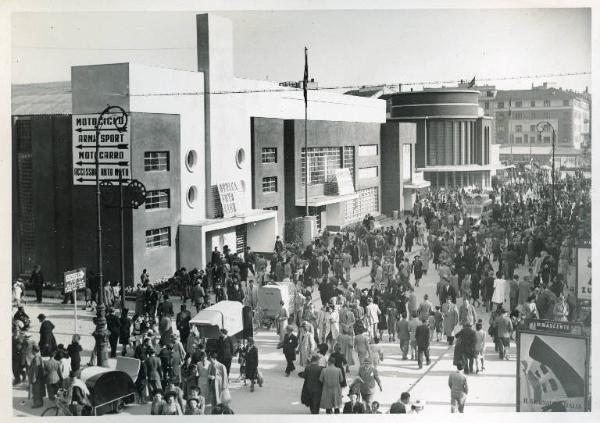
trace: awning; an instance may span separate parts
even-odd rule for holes
[[[501,165],[493,165],[458,165],[436,166],[430,166],[416,169],[417,171],[422,172],[466,172],[489,171],[501,169],[505,168]]]
[[[430,187],[431,184],[430,181],[421,181],[417,183],[407,183],[403,184],[403,188],[406,189],[420,189]]]
[[[207,231],[211,231],[233,227],[244,224],[276,218],[277,216],[277,211],[271,210],[251,209],[232,217],[204,220],[197,223],[182,224],[181,226],[197,226],[202,227]]]
[[[331,196],[325,195],[309,197],[308,202],[308,206],[312,207],[316,207],[321,206],[343,202],[351,200],[358,198],[358,193],[352,193],[354,194]],[[304,198],[296,198],[296,206],[300,207],[305,206],[306,203]]]

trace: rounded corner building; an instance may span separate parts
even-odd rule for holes
[[[479,91],[467,89],[451,89],[441,88],[392,94],[388,98],[389,112],[388,121],[415,122],[417,129],[417,137],[415,149],[415,171],[424,173],[424,179],[430,182],[432,188],[475,186],[485,188],[491,186],[491,177],[499,166],[499,151],[493,143],[493,119],[484,115],[478,103]]]

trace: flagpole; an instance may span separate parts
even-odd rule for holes
[[[308,74],[307,53],[307,49],[305,46],[305,67],[303,85],[305,105],[304,129],[305,159],[305,216],[309,216],[308,197],[309,171],[309,157],[307,135],[307,94]]]

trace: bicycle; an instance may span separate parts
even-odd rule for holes
[[[58,391],[56,395],[56,405],[51,406],[47,408],[42,412],[41,416],[60,416],[58,415],[65,416],[73,416],[73,415],[69,408],[66,397],[66,390],[61,388]]]

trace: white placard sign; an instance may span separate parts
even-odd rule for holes
[[[129,179],[131,175],[130,146],[130,134],[127,127],[122,133],[117,130],[117,126],[123,127],[125,117],[120,114],[107,114],[103,116],[100,128],[99,144],[100,180],[113,180],[118,179],[121,172],[123,179]],[[95,167],[96,151],[96,125],[99,118],[98,114],[72,115],[73,179],[73,185],[95,185],[96,171]]]

